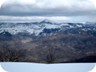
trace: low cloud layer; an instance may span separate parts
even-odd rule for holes
[[[68,17],[74,18],[75,17],[81,17],[79,16],[84,17],[85,15],[85,18],[90,17],[91,17],[91,18],[96,16],[96,8],[90,0],[23,0],[25,1],[21,0],[12,0],[14,1],[7,0],[7,2],[5,2],[5,3],[1,5],[0,12],[0,14],[1,18],[3,16],[20,16],[20,17],[24,16],[22,17],[27,16],[39,16],[48,17],[63,16],[67,18]]]
[[[60,0],[62,1],[58,0],[37,0],[37,2],[35,3],[29,4],[21,3],[20,1],[20,4],[17,0],[17,2],[8,2],[7,4],[7,2],[2,5],[0,9],[0,15],[4,15],[15,16],[74,16],[89,15],[96,15],[96,10],[93,4],[91,3],[89,2],[91,1],[85,0],[71,0],[65,1],[67,0]]]

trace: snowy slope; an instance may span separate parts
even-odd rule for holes
[[[90,23],[84,23],[86,24],[80,23],[57,23],[51,22],[47,20],[42,20],[44,21],[38,22],[24,23],[0,23],[0,33],[4,31],[6,31],[12,34],[16,34],[20,32],[28,32],[29,34],[33,34],[34,33],[36,35],[40,34],[45,28],[48,29],[55,29],[60,28],[58,29],[63,30],[73,28],[82,28],[82,30],[88,30],[92,29],[96,30],[96,25],[94,24],[90,25]]]

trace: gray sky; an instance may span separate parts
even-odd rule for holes
[[[82,22],[89,21],[94,22],[96,19],[96,5],[95,0],[0,0],[1,1],[0,16],[0,21],[16,21],[20,20],[23,21],[28,20],[28,21],[33,20],[46,19],[44,18],[48,19],[55,20],[63,21]]]

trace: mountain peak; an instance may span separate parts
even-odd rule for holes
[[[52,21],[48,20],[49,19],[45,19],[39,23],[47,23],[52,24]]]
[[[2,31],[4,32],[0,33],[0,35],[9,36],[10,36],[12,35],[8,32],[6,31]]]

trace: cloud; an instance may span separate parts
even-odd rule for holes
[[[16,22],[21,21],[25,22],[23,21],[27,22],[32,21],[30,22],[35,21],[41,21],[45,19],[51,20],[57,22],[59,22],[64,21],[62,22],[68,21],[72,18],[68,17],[62,16],[53,16],[49,17],[43,16],[0,16],[0,22],[7,21],[7,22],[10,21],[8,22],[12,21]]]
[[[75,21],[74,22],[78,21],[76,22],[83,21],[96,21],[96,8],[93,2],[93,0],[3,0],[5,1],[1,0],[0,1],[2,1],[2,3],[0,2],[2,4],[0,10],[0,21],[25,21],[25,20],[29,21],[33,21],[45,19],[55,20],[64,21],[73,21],[71,22]],[[5,3],[3,2],[6,1]]]
[[[34,1],[30,0],[28,2],[28,0],[24,2],[21,0],[19,3],[19,0],[15,1],[15,0],[13,2],[9,2],[9,1],[3,4],[0,9],[0,15],[15,16],[75,16],[90,15],[96,15],[96,10],[93,4],[89,2],[91,1],[88,0],[32,0]]]

